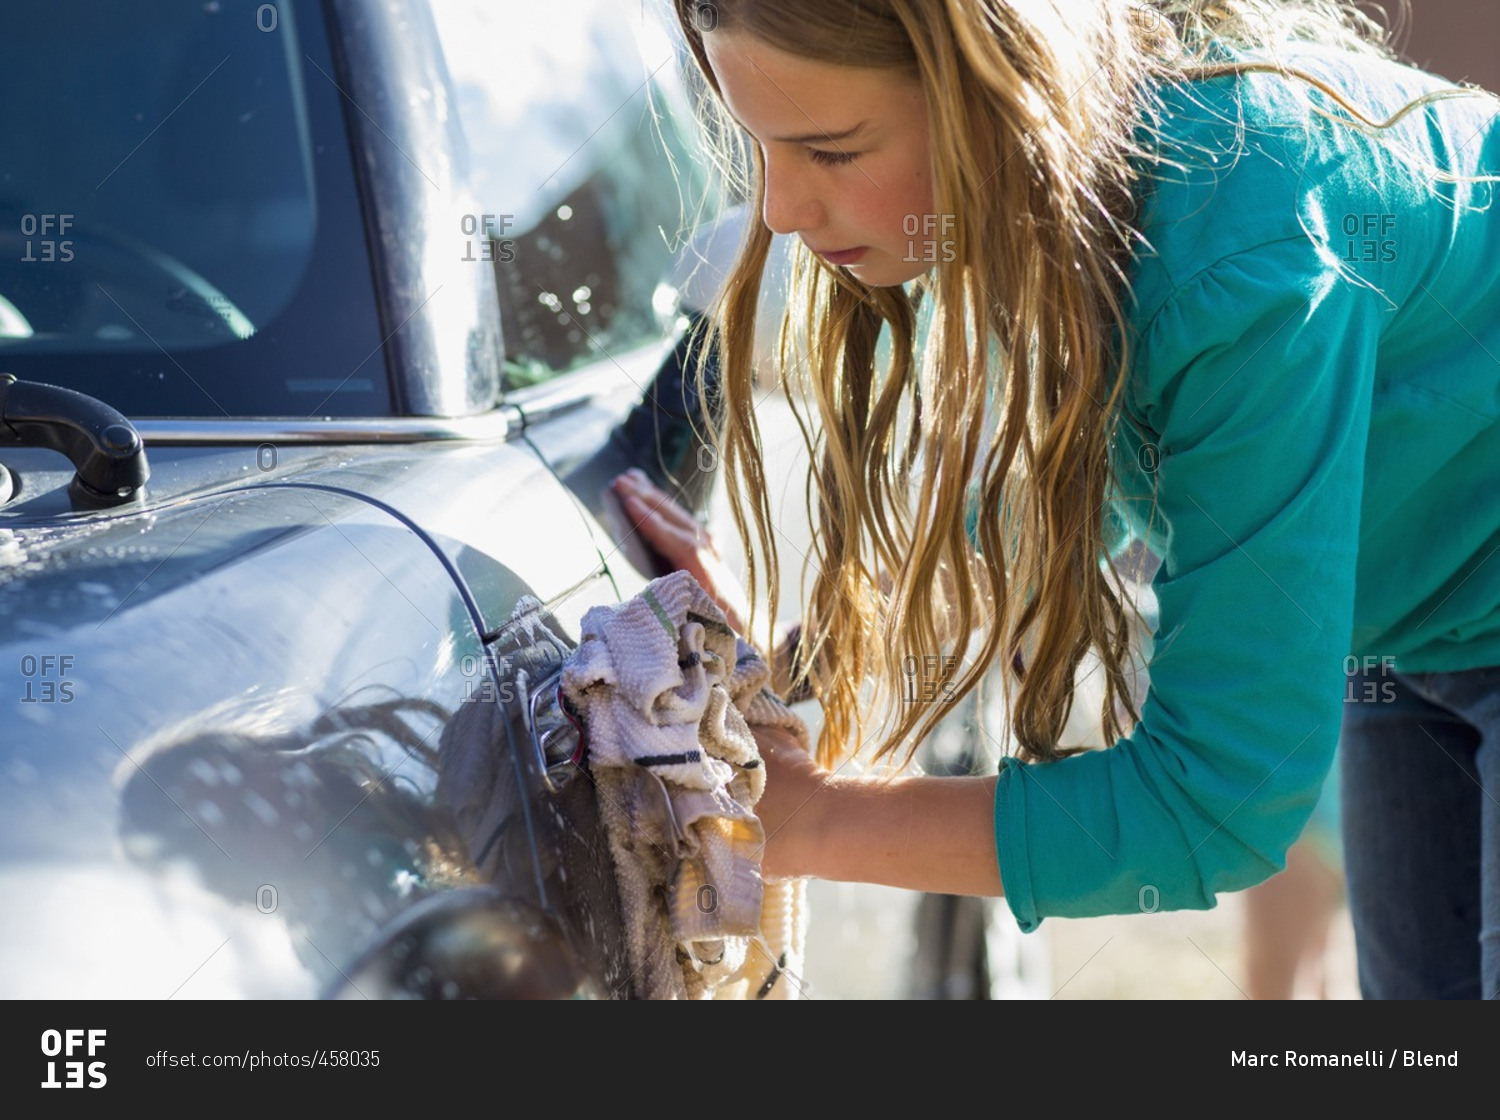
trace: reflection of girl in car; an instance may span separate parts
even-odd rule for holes
[[[807,356],[782,368],[807,402],[814,537],[800,661],[826,711],[818,762],[768,740],[767,871],[1006,898],[1025,930],[1047,917],[1200,908],[1276,873],[1311,812],[1343,728],[1343,807],[1351,903],[1366,995],[1491,994],[1500,984],[1500,892],[1480,890],[1496,873],[1500,817],[1479,808],[1500,789],[1493,710],[1500,655],[1500,567],[1486,565],[1500,524],[1477,484],[1500,468],[1493,396],[1500,210],[1490,205],[1500,144],[1495,98],[1399,63],[1378,29],[1350,3],[1258,0],[956,4],[676,0],[679,27],[719,105],[754,142],[753,223],[716,314],[726,427],[723,448],[742,533],[775,589],[776,551],[748,357],[758,281],[773,232],[801,237],[789,324]],[[945,708],[901,698],[963,696],[998,662],[1010,679],[1012,748],[995,776],[858,779],[831,770],[869,728],[880,727],[875,758],[907,758]],[[1144,704],[1129,695],[1130,629],[1116,562],[1132,539],[1158,554],[1156,638]],[[628,513],[659,552],[713,584],[712,551],[695,525],[638,475],[617,482]],[[1106,675],[1101,751],[1060,748],[1080,662],[1093,649]],[[1397,703],[1344,703],[1346,671],[1390,679]],[[933,318],[923,350],[915,346],[918,292]]]
[[[451,712],[418,697],[332,707],[305,726],[267,732],[263,710],[243,726],[228,713],[215,713],[199,731],[168,733],[120,765],[120,837],[127,856],[154,869],[183,868],[223,898],[284,922],[300,960],[324,993],[362,998],[570,998],[582,992],[617,995],[631,991],[619,946],[607,852],[590,851],[592,803],[584,781],[553,801],[549,823],[529,821],[515,745],[503,726],[509,708],[477,696]],[[586,907],[596,943],[582,944],[568,932]],[[544,857],[551,903],[537,894],[537,850],[555,854]],[[550,907],[570,911],[562,922]]]
[[[309,726],[274,735],[260,726],[237,729],[216,720],[212,729],[165,740],[121,764],[121,838],[126,854],[143,863],[160,866],[179,864],[195,869],[208,886],[232,901],[279,913],[294,931],[311,935],[322,953],[343,962],[414,894],[478,880],[462,854],[464,847],[447,815],[436,813],[412,783],[420,770],[430,775],[439,756],[412,722],[443,716],[436,706],[416,699],[333,709]],[[306,963],[321,975],[328,962],[309,950]],[[406,756],[399,771],[385,772]]]

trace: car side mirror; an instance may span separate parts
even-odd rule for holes
[[[128,418],[95,397],[47,383],[20,380],[12,373],[0,373],[0,445],[47,447],[67,455],[77,471],[68,489],[75,509],[99,509],[139,501],[150,473],[142,438]]]

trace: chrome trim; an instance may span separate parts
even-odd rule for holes
[[[563,685],[563,669],[559,667],[551,673],[534,690],[528,700],[527,713],[527,727],[543,779],[551,792],[560,792],[578,773],[583,750],[582,733],[564,709]]]
[[[506,403],[484,414],[456,417],[397,417],[305,419],[197,418],[135,419],[131,422],[146,444],[250,444],[275,442],[317,444],[340,443],[409,443],[431,441],[503,442],[518,436],[527,423],[537,423],[630,385],[644,392],[676,340],[671,337],[595,363],[554,380],[508,394]]]
[[[463,417],[385,417],[365,419],[224,419],[168,419],[131,421],[147,445],[181,444],[328,443],[406,443],[436,441],[504,442],[518,434],[521,426],[518,410],[505,406],[480,415]]]

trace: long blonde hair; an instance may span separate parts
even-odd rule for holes
[[[1106,552],[1102,514],[1111,486],[1110,451],[1130,356],[1123,299],[1134,232],[1138,126],[1151,123],[1147,89],[1160,80],[1245,69],[1211,53],[1219,42],[1254,47],[1304,37],[1394,58],[1385,30],[1350,5],[1332,2],[1051,0],[673,0],[678,21],[702,78],[719,94],[702,39],[718,30],[744,31],[782,51],[826,62],[903,71],[918,78],[927,96],[934,199],[955,258],[906,287],[871,287],[796,247],[779,367],[812,458],[806,496],[814,528],[798,670],[825,710],[818,757],[829,765],[857,746],[870,715],[898,718],[873,755],[907,761],[925,735],[998,664],[1007,675],[1011,727],[1023,758],[1046,761],[1073,752],[1059,747],[1080,663],[1094,649],[1106,678],[1101,718],[1107,745],[1138,719],[1128,674],[1131,634],[1121,576]],[[725,174],[749,166],[747,233],[713,316],[722,374],[722,460],[753,586],[765,581],[770,619],[777,617],[778,559],[768,474],[755,417],[754,324],[772,234],[760,219],[764,166],[759,148],[745,143],[719,97],[709,96]],[[933,301],[922,360],[916,355],[918,302]],[[867,680],[878,686],[873,707],[862,691]],[[994,410],[993,434],[977,420]]]

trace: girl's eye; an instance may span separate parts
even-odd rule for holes
[[[809,149],[810,157],[819,164],[832,165],[846,164],[852,162],[859,153],[851,153],[840,151],[829,151],[813,149]]]

